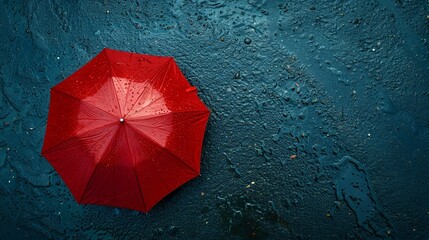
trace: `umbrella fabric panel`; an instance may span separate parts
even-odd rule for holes
[[[154,82],[153,87],[155,89],[159,89],[162,93],[164,97],[165,104],[170,111],[178,112],[197,111],[205,112],[209,112],[207,108],[201,101],[198,97],[195,91],[189,91],[192,87],[182,74],[175,61],[172,59],[170,64],[168,65],[165,70],[167,78],[162,78]]]
[[[117,130],[117,126],[112,125],[108,127],[98,128],[87,132],[82,135],[73,137],[59,144],[43,153],[44,157],[50,162],[69,188],[77,202],[79,202],[96,165],[108,148],[110,147],[109,144],[112,140]]]
[[[136,171],[138,174],[141,188],[147,209],[148,210],[151,208],[164,197],[171,192],[186,182],[198,176],[200,172],[167,150],[160,146],[151,139],[144,135],[134,129],[130,128],[131,130],[129,136],[133,136],[129,146],[134,146],[135,156],[139,156],[136,166]]]
[[[104,205],[135,209],[142,211],[146,211],[139,184],[135,167],[137,160],[133,149],[138,146],[128,144],[134,136],[130,136],[125,125],[118,126],[109,146],[98,163],[91,173],[91,177],[86,186],[84,193],[80,202],[83,203]]]
[[[137,117],[167,113],[173,111],[203,111],[208,112],[208,110],[199,99],[195,92],[185,92],[191,86],[181,73],[173,58],[169,57],[159,57],[156,59],[162,59],[162,64],[157,65],[149,71],[138,70],[148,65],[147,61],[142,62],[135,60],[127,64],[122,63],[118,65],[116,61],[111,63],[113,75],[112,80],[115,86],[119,107],[121,110],[121,115],[128,119]],[[118,52],[116,51],[108,50],[109,56]],[[129,56],[135,56],[134,53]]]
[[[133,127],[150,137],[153,141],[185,162],[199,173],[200,165],[201,148],[206,124],[208,120],[209,114],[208,112],[172,112],[171,113],[149,117],[144,117],[130,120]]]
[[[109,60],[103,52],[101,52],[87,64],[82,67],[76,72],[54,87],[57,90],[84,101],[114,116],[120,115],[120,112],[117,106],[116,90],[111,80],[112,72]]]
[[[92,176],[86,187],[80,203],[100,204],[135,209],[142,211],[147,211],[151,208],[166,195],[184,183],[197,176],[198,172],[178,158],[163,148],[146,136],[126,125],[120,126],[111,146],[92,172]]]
[[[51,148],[60,143],[66,140],[80,135],[88,131],[106,126],[112,123],[116,118],[102,110],[65,93],[59,91],[54,88],[51,91],[51,95],[50,106],[45,139],[42,151],[42,154],[46,152]]]
[[[170,64],[172,57],[158,57],[140,54],[126,53],[119,51],[106,49],[102,51],[108,57],[111,70],[111,80],[114,86],[117,100],[117,104],[119,108],[121,116],[127,116],[136,111],[138,106],[140,109],[148,103],[153,101],[155,97],[159,97],[159,95],[153,95],[154,89],[154,82],[166,77],[165,66]],[[159,89],[155,89],[159,94]]]

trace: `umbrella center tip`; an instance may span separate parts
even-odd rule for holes
[[[124,118],[120,118],[119,121],[120,123],[124,123],[125,121],[125,119]]]

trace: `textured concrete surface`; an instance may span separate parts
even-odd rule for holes
[[[385,0],[353,1],[182,1],[85,1],[81,0],[13,1],[2,0],[0,10],[0,239],[291,239],[427,239],[429,235],[429,98],[429,1]],[[115,208],[78,205],[58,175],[40,154],[49,103],[49,89],[95,56],[104,47],[157,55],[173,56],[189,81],[199,89],[199,95],[212,112],[205,138],[201,169],[202,175],[171,194],[147,214]]]

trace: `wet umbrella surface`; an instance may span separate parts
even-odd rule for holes
[[[259,0],[127,1],[88,0],[6,1],[0,7],[0,182],[0,239],[15,239],[315,239],[429,239],[429,22],[427,1],[384,0],[352,1]],[[197,96],[210,110],[199,162],[196,149],[187,149],[189,141],[178,139],[180,135],[193,133],[178,115],[161,121],[137,110],[146,105],[133,87],[146,88],[138,82],[129,83],[127,93],[123,92],[129,79],[125,72],[106,69],[93,74],[86,70],[86,80],[96,83],[90,89],[73,82],[72,92],[61,82],[95,57],[94,64],[100,69],[107,65],[115,69],[132,68],[126,59],[107,61],[100,52],[105,48],[161,56],[172,56],[189,83],[176,91],[185,102]],[[60,104],[65,118],[72,117],[57,131],[50,131],[55,142],[44,144],[45,133],[53,127],[49,104]],[[88,164],[71,176],[71,169],[53,156],[61,148],[74,154],[62,154],[63,162],[86,158]],[[166,98],[155,102],[159,114],[173,113],[176,102]],[[75,101],[64,93],[84,99],[73,107],[49,100],[52,86],[53,97]],[[147,213],[142,213],[168,192],[198,173],[194,160],[200,163],[200,174],[157,202]],[[153,98],[165,93],[157,81],[150,84]],[[156,165],[160,155],[175,166]],[[131,185],[113,185],[123,175]],[[76,200],[88,203],[114,205],[118,207],[78,204]],[[155,179],[160,185],[156,188],[147,184],[149,179]],[[110,104],[115,98],[108,92],[118,92],[118,103]],[[101,83],[113,75],[110,88]],[[182,179],[170,179],[177,176],[175,168],[181,172]],[[117,196],[122,190],[133,197]],[[84,126],[104,126],[98,131]],[[199,124],[198,116],[186,119]],[[52,165],[39,153],[43,146],[45,155]],[[172,143],[185,145],[176,149]],[[90,108],[96,101],[98,109]],[[147,71],[143,66],[137,73]],[[93,120],[102,113],[105,117]],[[137,119],[146,121],[136,125]]]
[[[146,212],[170,192],[189,180],[199,175],[201,147],[209,112],[196,95],[195,87],[190,86],[171,57],[159,57],[105,49],[78,71],[56,86],[52,88],[46,135],[42,153],[46,157],[68,186],[76,200],[80,203],[106,205],[133,209]]]

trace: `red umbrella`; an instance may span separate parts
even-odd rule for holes
[[[183,75],[172,57],[162,57],[104,49],[92,60],[66,79],[52,88],[46,133],[42,153],[62,178],[77,201],[82,204],[95,204],[127,208],[147,212],[165,196],[183,184],[199,175],[200,171],[200,156],[205,129],[209,116],[209,111],[196,94],[196,88],[191,86]]]

